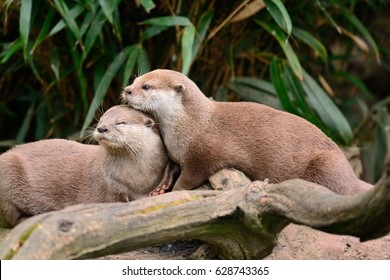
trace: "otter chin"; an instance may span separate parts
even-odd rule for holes
[[[170,185],[173,181],[173,176],[177,170],[169,159],[158,128],[153,117],[133,109],[128,106],[120,105],[111,108],[101,116],[93,135],[100,145],[88,145],[64,139],[50,139],[19,145],[0,155],[0,224],[4,227],[14,226],[28,217],[50,211],[59,210],[71,205],[85,203],[124,202],[148,196],[156,187]]]
[[[122,99],[136,109],[152,114],[158,123],[170,157],[180,165],[181,173],[174,186],[174,190],[192,189],[201,185],[211,175],[223,168],[235,168],[242,171],[253,180],[263,180],[268,179],[271,184],[290,179],[299,178],[322,185],[339,194],[352,194],[370,189],[371,185],[357,178],[344,155],[337,145],[319,129],[301,117],[260,104],[249,102],[218,102],[209,100],[200,90],[195,83],[183,74],[172,70],[158,69],[150,72],[136,78],[133,83],[125,88],[122,94]]]

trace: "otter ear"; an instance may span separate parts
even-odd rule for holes
[[[144,125],[147,127],[153,128],[152,129],[156,134],[160,134],[159,129],[159,128],[155,122],[151,119],[150,119],[146,120],[146,121]]]
[[[174,90],[178,93],[184,93],[185,89],[184,85],[182,84],[178,84],[174,85]]]

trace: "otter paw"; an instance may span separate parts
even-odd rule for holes
[[[163,186],[159,186],[155,188],[152,192],[150,192],[149,196],[155,196],[163,194],[169,191],[170,190],[169,186],[165,185],[161,185]]]

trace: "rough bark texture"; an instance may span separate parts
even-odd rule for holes
[[[240,172],[232,170],[222,170],[209,179],[213,189],[231,189],[223,192],[212,190],[180,191],[126,203],[82,205],[70,207],[61,211],[44,214],[31,218],[14,228],[1,244],[0,251],[0,259],[75,259],[88,258],[124,252],[177,240],[198,239],[210,244],[219,258],[228,259],[257,259],[267,257],[277,243],[277,236],[289,222],[304,225],[330,233],[357,236],[363,241],[383,236],[390,231],[390,180],[388,176],[383,178],[380,184],[370,191],[352,196],[340,196],[321,186],[301,180],[291,180],[277,184],[257,181],[251,182]]]

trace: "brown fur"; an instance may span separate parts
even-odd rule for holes
[[[123,99],[133,107],[152,114],[157,120],[166,146],[171,158],[180,164],[182,170],[179,178],[174,186],[174,190],[191,189],[197,187],[211,175],[222,168],[233,167],[243,171],[253,180],[263,180],[267,178],[273,183],[295,178],[300,178],[323,185],[339,194],[351,194],[368,189],[372,186],[358,179],[342,152],[335,143],[316,127],[300,117],[259,104],[246,102],[215,102],[208,99],[190,79],[180,73],[169,70],[155,70],[135,79],[132,85],[126,87],[122,95]]]
[[[151,117],[123,105],[110,108],[101,118],[94,132],[94,137],[101,145],[87,145],[72,141],[60,139],[43,140],[18,146],[6,152],[0,156],[0,207],[3,226],[9,225],[14,226],[26,217],[50,211],[62,209],[69,205],[82,203],[123,202],[146,196],[158,185],[168,160],[166,151],[154,121]]]

